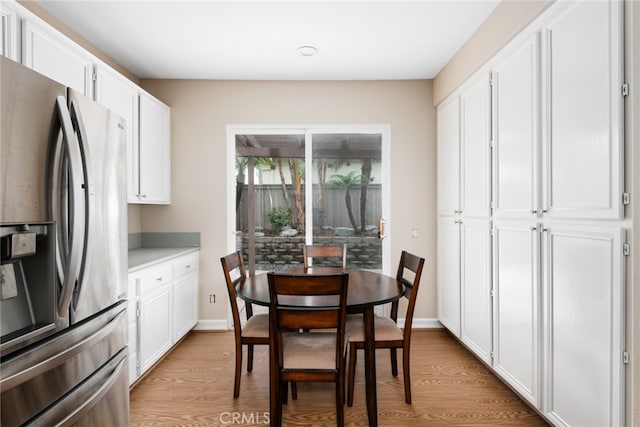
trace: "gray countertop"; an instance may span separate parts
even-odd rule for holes
[[[128,272],[130,273],[153,265],[159,263],[193,252],[199,251],[198,247],[141,247],[128,250]]]

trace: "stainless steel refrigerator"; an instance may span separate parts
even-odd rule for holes
[[[80,94],[10,60],[0,57],[0,370],[0,424],[5,427],[20,425],[124,426],[129,424],[129,401],[127,347],[126,169],[125,128],[123,120],[107,109]]]

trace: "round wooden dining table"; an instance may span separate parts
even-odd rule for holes
[[[347,302],[348,313],[363,313],[365,340],[365,364],[366,402],[369,426],[377,426],[377,405],[375,347],[374,306],[396,301],[403,295],[404,287],[396,278],[368,270],[348,269],[344,270],[336,267],[317,267],[315,268],[300,268],[278,271],[279,274],[290,274],[294,275],[307,274],[323,274],[338,273],[344,271],[349,274]],[[259,274],[248,278],[238,284],[236,291],[238,296],[242,299],[253,304],[264,306],[268,306],[270,301],[267,274]],[[274,414],[275,397],[270,395],[270,409]]]

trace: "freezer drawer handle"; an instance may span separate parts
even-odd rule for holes
[[[4,391],[26,382],[54,368],[74,356],[97,343],[113,332],[117,325],[120,317],[126,314],[126,310],[123,309],[106,325],[98,331],[63,351],[43,361],[17,373],[1,379],[0,382],[0,390]]]
[[[119,378],[121,370],[126,366],[127,358],[123,356],[123,359],[118,364],[108,379],[93,395],[88,398],[79,406],[60,421],[55,423],[56,426],[71,426],[86,414],[110,391],[114,384]],[[42,417],[42,419],[36,419],[31,425],[35,427],[40,426],[46,427],[52,425],[52,420],[46,419],[48,417]]]

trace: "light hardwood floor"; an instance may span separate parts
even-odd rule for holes
[[[412,364],[411,369],[413,405],[405,405],[401,369],[398,378],[391,376],[388,350],[377,350],[377,381],[379,425],[396,427],[415,426],[546,426],[545,421],[530,408],[445,330],[414,330],[412,337]],[[233,334],[229,332],[193,332],[131,391],[131,426],[191,426],[268,425],[268,348],[261,346],[256,347],[253,373],[247,373],[244,367],[239,399],[233,399],[234,354]],[[284,409],[284,426],[335,426],[334,384],[298,384],[298,401],[290,400]],[[359,352],[353,407],[345,407],[345,425],[350,426],[367,426],[364,394],[363,355]],[[246,367],[246,350],[244,360]]]

